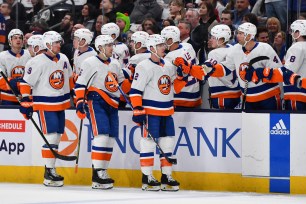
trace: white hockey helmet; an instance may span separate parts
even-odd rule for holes
[[[157,34],[151,34],[153,35],[149,35],[146,41],[146,45],[148,50],[150,51],[151,46],[152,47],[156,50],[156,46],[160,44],[164,44],[165,42],[165,40],[161,35]]]
[[[90,44],[93,38],[93,34],[90,30],[85,28],[83,28],[76,30],[74,33],[74,37],[78,37],[80,40],[80,42],[83,38],[85,40],[85,44]]]
[[[300,36],[306,36],[306,20],[297,20],[293,22],[290,27],[291,32],[292,36],[296,31],[298,31],[300,32]]]
[[[39,50],[37,52],[41,51],[42,50],[46,49],[45,45],[44,47],[43,39],[43,35],[35,35],[31,36],[28,40],[27,43],[33,47],[33,49],[38,46]]]
[[[114,39],[109,35],[100,35],[96,37],[95,42],[95,47],[98,52],[100,52],[99,46],[100,48],[100,46],[105,47],[105,45],[110,44],[114,42]]]
[[[242,24],[238,27],[238,31],[243,32],[245,35],[246,37],[249,33],[252,37],[251,38],[252,40],[255,36],[257,32],[257,29],[255,25],[251,23],[247,22]]]
[[[48,48],[47,44],[53,45],[51,44],[55,42],[59,42],[59,41],[63,43],[63,40],[61,36],[58,32],[54,31],[48,31],[44,33],[43,36],[43,43],[46,48]]]
[[[149,35],[147,32],[141,31],[136,31],[136,32],[132,34],[131,38],[132,42],[133,40],[135,45],[137,43],[139,42],[141,43],[141,47],[146,47],[146,41]]]
[[[13,29],[9,32],[8,37],[9,44],[11,42],[11,38],[15,35],[21,35],[23,39],[24,35],[23,32],[19,29]]]
[[[115,39],[117,39],[118,38],[120,33],[120,29],[118,25],[114,23],[108,23],[104,25],[101,28],[101,34],[104,35],[110,35],[110,36],[114,34],[115,35]]]
[[[212,28],[210,34],[216,38],[218,40],[222,38],[224,38],[224,42],[228,42],[230,40],[231,36],[231,31],[230,27],[224,24],[219,24],[221,25],[217,25]]]
[[[180,29],[179,31],[178,27],[174,26],[168,26],[164,28],[161,32],[161,36],[167,40],[171,38],[173,42],[173,43],[178,42],[180,42]]]

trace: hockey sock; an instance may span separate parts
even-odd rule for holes
[[[98,168],[107,169],[112,155],[114,143],[115,139],[107,134],[102,134],[100,135],[94,136],[94,138],[92,144],[92,163],[94,167],[94,168]]]
[[[151,175],[152,173],[153,168],[154,164],[154,151],[156,146],[154,142],[151,139],[145,138],[142,137],[140,141],[140,160],[141,170],[143,174],[147,175]]]
[[[173,148],[174,144],[174,137],[170,136],[166,136],[168,137],[163,137],[159,138],[159,141],[158,141],[161,148],[168,157],[171,157],[172,155]],[[161,169],[163,174],[171,175],[172,171],[172,164],[167,161],[164,156],[165,155],[160,154],[160,159]]]
[[[42,157],[44,160],[45,166],[48,168],[54,168],[55,166],[55,157],[51,151],[45,143],[42,147]],[[50,133],[52,134],[46,134],[44,135],[47,140],[50,144],[54,151],[58,151],[58,147],[60,139],[60,134],[54,133]]]

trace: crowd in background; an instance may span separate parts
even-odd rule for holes
[[[21,1],[13,0],[4,0],[0,8],[0,20],[1,24],[0,37],[0,50],[6,50],[10,49],[8,44],[7,35],[12,29],[17,27],[24,32],[24,46],[27,47],[27,39],[33,35],[38,34],[42,34],[47,31],[54,30],[60,33],[65,41],[60,51],[66,55],[72,64],[74,51],[73,44],[73,33],[80,28],[87,28],[92,31],[94,38],[101,34],[101,26],[112,21],[120,27],[120,35],[118,41],[126,44],[130,50],[130,57],[134,54],[130,44],[131,36],[134,32],[142,30],[150,34],[160,34],[161,30],[166,27],[172,25],[177,26],[180,31],[180,38],[181,42],[187,42],[191,44],[195,51],[200,64],[203,64],[207,59],[208,54],[211,50],[211,46],[209,42],[211,29],[216,25],[220,24],[224,24],[229,26],[232,32],[232,36],[229,43],[233,45],[237,43],[235,35],[239,25],[245,22],[250,22],[257,27],[256,41],[270,44],[283,62],[290,39],[286,39],[288,36],[288,26],[292,22],[287,22],[288,6],[286,0],[100,0],[89,0],[83,5],[76,7],[75,15],[72,14],[71,4],[61,4],[55,9],[49,9],[39,12],[46,7],[43,0],[31,0],[33,8],[26,8]],[[301,9],[301,14],[295,18],[306,19],[306,3],[302,1],[300,5],[291,5],[289,9],[290,14],[297,12],[297,8]],[[57,23],[60,25],[56,27],[52,26]],[[207,89],[203,89],[202,92],[208,91]],[[293,17],[290,21],[296,20]],[[61,21],[57,20],[61,17]]]

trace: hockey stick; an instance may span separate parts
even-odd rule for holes
[[[257,57],[256,57],[250,60],[248,67],[253,67],[251,66],[257,62],[264,60],[268,60],[270,58],[266,56],[259,56]],[[241,110],[243,111],[245,109],[245,105],[247,93],[248,87],[248,82],[249,81],[245,80],[245,86],[244,90],[242,103]]]
[[[30,119],[32,123],[35,127],[36,129],[39,133],[42,138],[52,153],[55,157],[62,160],[71,161],[75,160],[78,158],[75,156],[67,156],[59,154],[51,147],[50,143],[49,143],[40,129],[37,124],[32,117],[28,118]],[[17,93],[14,91],[9,82],[8,79],[5,74],[1,71],[0,72],[2,76],[5,80],[7,84],[15,96],[21,106],[21,102],[19,98]]]
[[[168,162],[172,164],[177,164],[177,159],[173,158],[169,158],[164,152],[161,148],[160,146],[149,131],[148,128],[147,129],[145,122],[143,126],[144,128],[148,134],[149,138],[153,140],[161,154],[164,156],[167,161]],[[123,96],[127,103],[131,108],[133,111],[134,109],[131,103],[128,99],[124,92],[123,91],[114,77],[110,71],[108,74],[108,75],[112,80],[118,88],[120,92]]]
[[[83,119],[81,119],[79,131],[78,140],[78,146],[76,154],[77,159],[76,157],[75,172],[76,174],[78,171],[78,167],[79,155],[80,151],[81,139],[82,131],[83,123]],[[88,88],[88,86],[91,80],[97,72],[97,70],[89,79],[85,88],[84,96],[83,101],[83,106],[85,102],[86,92]],[[85,110],[84,106],[83,109]]]

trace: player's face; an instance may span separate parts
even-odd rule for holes
[[[112,56],[113,50],[113,43],[109,43],[111,44],[106,44],[104,48],[105,50],[105,56],[109,58],[110,57]]]
[[[83,46],[85,44],[85,40],[83,38],[80,42],[80,38],[76,37],[74,37],[73,40],[73,45],[74,49],[78,49],[80,47],[78,46]]]
[[[209,47],[214,49],[217,48],[217,39],[213,36],[212,35],[208,42]]]
[[[55,41],[57,42],[53,42],[51,48],[52,52],[55,54],[61,53],[60,52],[62,41]]]
[[[11,47],[14,49],[21,49],[23,46],[23,37],[20,35],[15,35],[11,37]]]
[[[27,48],[32,58],[33,57],[35,56],[34,50],[32,45],[29,45],[28,48]]]
[[[158,56],[160,57],[164,57],[165,55],[166,46],[163,42],[163,44],[160,44],[156,46],[156,51]]]
[[[243,32],[239,31],[238,30],[237,37],[236,35],[238,43],[242,45],[244,45],[245,41],[245,34]]]

